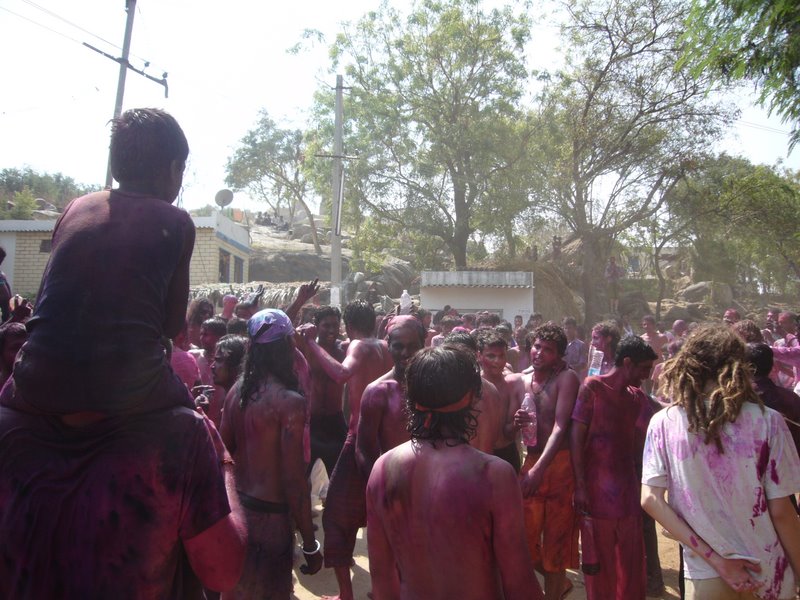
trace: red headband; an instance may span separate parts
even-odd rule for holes
[[[424,425],[425,427],[429,427],[433,413],[450,413],[457,412],[471,405],[473,397],[473,391],[470,390],[458,401],[454,403],[440,407],[429,407],[421,405],[418,403],[415,404],[415,410],[419,412],[423,412],[427,413]]]

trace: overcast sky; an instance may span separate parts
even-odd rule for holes
[[[186,0],[138,0],[134,21],[130,62],[139,69],[149,60],[146,72],[158,78],[168,71],[169,98],[165,100],[163,87],[129,70],[123,107],[152,106],[165,108],[179,120],[189,140],[191,152],[184,183],[183,206],[189,209],[213,203],[215,192],[224,187],[225,163],[262,108],[283,126],[302,127],[315,90],[322,84],[334,85],[336,76],[328,72],[327,43],[295,55],[287,54],[306,28],[319,30],[332,42],[341,21],[353,21],[380,4],[375,0],[268,2],[253,0],[229,0],[223,3]],[[0,0],[0,54],[3,58],[3,82],[0,93],[0,169],[30,167],[40,172],[62,173],[86,184],[102,184],[105,178],[109,129],[107,123],[113,113],[119,69],[117,63],[81,45],[86,42],[114,56],[120,56],[126,17],[124,0]],[[793,169],[800,169],[800,150],[787,157],[788,127],[742,99],[743,115],[719,149],[770,165],[780,160]],[[538,57],[548,57],[542,48],[556,44],[555,28],[540,25],[534,31]],[[238,193],[232,206],[258,207]],[[410,3],[394,1],[399,8]]]

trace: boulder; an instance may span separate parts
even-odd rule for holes
[[[681,304],[674,304],[665,312],[662,313],[662,319],[666,325],[670,327],[674,321],[680,319],[688,322],[689,321],[693,320],[691,315],[686,306]]]
[[[719,282],[704,281],[693,284],[681,290],[677,294],[678,298],[682,299],[688,302],[697,302],[708,301],[717,306],[729,306],[733,300],[733,293],[731,287],[727,284]]]

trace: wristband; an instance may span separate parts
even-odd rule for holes
[[[315,540],[316,548],[312,551],[306,551],[305,549],[301,547],[302,551],[304,555],[309,556],[316,554],[320,551],[321,547],[319,540]]]

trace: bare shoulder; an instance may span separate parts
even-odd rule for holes
[[[299,412],[305,416],[307,401],[300,393],[284,388],[280,388],[274,395],[276,403],[279,409],[284,415],[289,416]]]
[[[397,382],[392,377],[392,372],[389,372],[367,385],[362,398],[362,403],[373,405],[380,403],[385,403],[385,400],[397,386]]]
[[[565,385],[574,386],[576,390],[580,385],[580,379],[575,371],[569,368],[565,368],[558,376],[556,381],[559,387]]]

